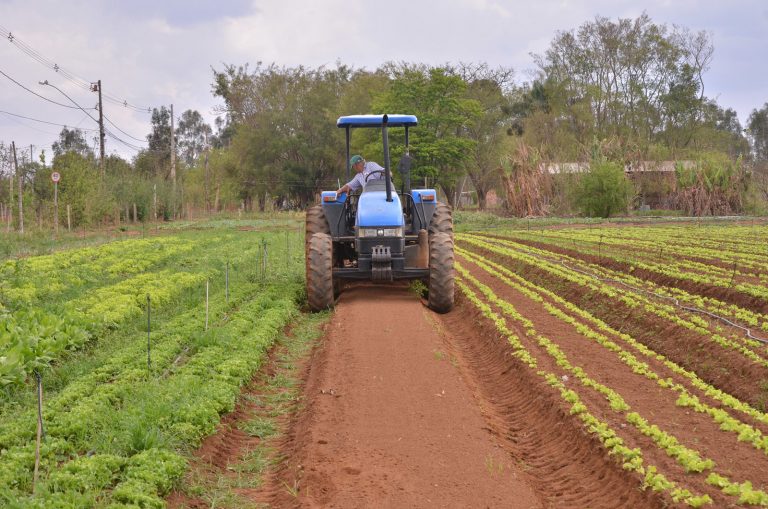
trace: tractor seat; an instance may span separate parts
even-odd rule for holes
[[[386,183],[384,179],[378,179],[374,180],[369,180],[365,185],[363,189],[363,193],[367,192],[378,191],[386,191]],[[395,190],[394,183],[393,182],[392,187],[393,193]]]

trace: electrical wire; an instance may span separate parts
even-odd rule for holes
[[[138,138],[133,136],[126,132],[121,129],[105,115],[103,115],[104,119],[108,121],[113,127],[123,134],[134,140],[144,143],[148,143],[149,142],[145,139]]]
[[[72,126],[37,119],[21,115],[6,111],[0,110],[0,113],[28,120],[46,124],[51,125],[67,128]],[[84,131],[98,131],[98,129],[94,129],[74,127],[76,129]]]
[[[63,107],[73,109],[78,109],[78,107],[61,103],[58,102],[41,95],[25,86],[17,81],[13,78],[1,70],[0,69],[0,74],[1,74],[8,79],[14,83],[28,92],[36,96],[49,102],[57,105]],[[94,110],[97,108],[93,108]]]
[[[0,35],[6,39],[24,53],[34,60],[64,77],[82,88],[89,91],[93,91],[94,83],[80,77],[60,66],[55,62],[45,57],[29,46],[0,24]],[[138,112],[151,113],[151,108],[147,107],[141,107],[130,103],[126,100],[102,92],[102,98],[114,104],[120,105]]]

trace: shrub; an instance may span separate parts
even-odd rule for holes
[[[575,193],[575,200],[576,204],[583,214],[589,217],[607,217],[619,212],[626,212],[628,204],[633,197],[634,189],[631,183],[627,178],[621,165],[616,163],[605,161],[596,161],[591,164],[590,169],[587,173],[583,174],[577,185]]]

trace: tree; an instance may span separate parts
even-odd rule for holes
[[[713,51],[709,36],[704,32],[692,33],[687,30],[653,23],[646,13],[635,19],[619,19],[615,22],[602,17],[583,24],[575,31],[559,32],[544,55],[535,57],[549,91],[549,104],[561,122],[567,122],[581,144],[588,147],[592,139],[617,138],[624,147],[637,148],[646,153],[650,143],[666,132],[667,142],[684,145],[690,142],[690,127],[699,117],[704,95],[703,73],[708,69]]]
[[[92,157],[86,157],[73,151],[69,151],[61,155],[55,157],[52,164],[52,170],[61,173],[61,180],[59,184],[59,199],[61,204],[70,204],[72,213],[72,224],[76,226],[96,224],[115,210],[111,198],[100,193],[99,186],[94,184],[99,181],[99,173]]]
[[[83,131],[79,129],[69,129],[65,126],[59,134],[59,140],[53,143],[52,148],[55,157],[71,151],[84,156],[92,156],[93,153],[87,142]]]
[[[451,204],[456,208],[459,197],[459,181],[464,174],[464,163],[470,158],[477,142],[467,137],[467,131],[482,115],[482,106],[479,101],[466,97],[467,85],[462,78],[444,67],[415,66],[388,64],[385,68],[393,80],[388,91],[375,99],[373,105],[375,110],[385,112],[416,112],[419,119],[419,128],[413,130],[413,148],[411,153],[415,160],[414,177],[425,176],[433,177],[442,188]],[[392,147],[403,146],[396,137]]]
[[[752,111],[747,122],[747,130],[752,146],[752,152],[756,161],[765,163],[768,162],[768,103],[765,103],[761,109]]]
[[[486,209],[486,194],[499,183],[503,145],[511,127],[509,94],[512,90],[514,73],[511,68],[500,67],[494,69],[485,64],[473,64],[461,63],[451,70],[462,78],[467,85],[466,96],[480,103],[482,113],[474,123],[467,123],[465,135],[475,143],[471,156],[465,162],[465,169],[477,193],[478,205],[481,210]]]
[[[156,175],[163,175],[165,179],[170,177],[171,141],[170,110],[163,105],[158,109],[154,107],[151,118],[151,132],[147,136],[148,146],[147,155],[153,162],[152,169]]]
[[[260,210],[265,207],[267,198],[280,202],[291,196],[300,207],[312,200],[321,187],[335,187],[335,176],[340,174],[344,158],[342,133],[334,127],[341,97],[353,74],[353,70],[341,65],[333,69],[284,68],[275,65],[263,66],[259,64],[252,73],[245,67],[228,66],[222,73],[214,71],[214,93],[224,99],[225,105],[220,111],[235,123],[231,146],[236,155],[237,165],[231,168],[230,178],[236,179],[241,190],[241,198],[249,209],[255,200]]]
[[[187,166],[192,167],[203,152],[210,147],[212,135],[212,128],[203,120],[202,116],[198,111],[186,110],[180,118],[176,132],[178,143],[178,148]]]

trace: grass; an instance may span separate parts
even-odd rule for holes
[[[503,463],[499,462],[495,460],[492,454],[488,454],[485,458],[485,465],[486,469],[491,476],[495,476],[503,474],[504,467]]]
[[[736,221],[750,220],[765,221],[765,217],[742,216],[690,218],[682,216],[675,211],[651,211],[641,214],[632,213],[628,216],[605,218],[567,217],[536,217],[528,218],[508,217],[489,212],[456,210],[453,214],[454,230],[458,233],[475,231],[503,229],[524,230],[533,230],[562,225],[600,225],[645,222],[652,224],[661,221],[687,222],[694,221],[698,223],[732,223]]]
[[[246,488],[252,489],[260,487],[267,472],[285,459],[276,448],[276,442],[283,433],[292,413],[300,410],[300,364],[308,355],[322,333],[322,328],[329,317],[329,313],[301,314],[292,324],[289,332],[281,335],[275,344],[272,365],[277,371],[269,376],[263,375],[249,386],[249,391],[242,395],[242,399],[253,408],[248,417],[235,425],[249,435],[260,439],[258,445],[248,451],[238,460],[230,463],[226,470],[213,473],[193,469],[182,482],[178,490],[191,497],[203,498],[211,507],[227,508],[256,507],[253,502],[237,494],[236,490]],[[280,486],[295,498],[299,495],[298,483],[283,482]]]

